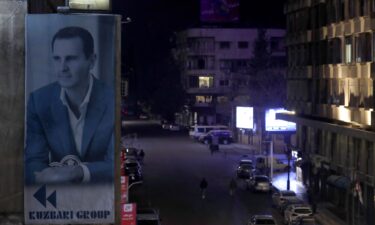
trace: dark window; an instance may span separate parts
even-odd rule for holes
[[[220,49],[229,49],[230,47],[230,42],[226,41],[223,41],[219,43]]]
[[[317,26],[321,27],[326,25],[327,23],[327,17],[326,4],[324,3],[319,3],[318,15],[319,19],[318,17],[319,25]]]
[[[338,0],[337,7],[337,22],[342,21],[340,20],[344,20],[345,12],[345,0]]]
[[[243,49],[248,48],[248,42],[244,41],[240,41],[239,43],[238,41],[238,48],[239,48]]]
[[[355,41],[356,49],[356,62],[366,62],[371,61],[371,34],[369,33],[360,33],[359,36],[356,37],[356,43]]]
[[[319,52],[319,65],[322,65],[327,63],[327,51],[326,53],[327,45],[327,40],[323,40],[319,42],[319,48],[318,46],[319,50],[318,50]]]
[[[333,64],[337,64],[342,62],[341,59],[342,61],[341,53],[342,55],[341,46],[341,39],[339,38],[332,38],[334,39],[330,39],[328,43],[328,63]]]
[[[349,13],[348,17],[351,18],[355,17],[355,0],[347,0],[349,1],[348,3],[348,7]]]
[[[220,86],[228,86],[229,85],[229,81],[227,80],[220,80],[219,84],[220,82]]]
[[[192,88],[198,88],[199,86],[199,80],[197,76],[189,76],[189,87]]]
[[[198,69],[205,69],[205,60],[203,59],[198,59]]]
[[[369,0],[359,0],[359,16],[365,16],[369,15],[369,4],[370,6]]]

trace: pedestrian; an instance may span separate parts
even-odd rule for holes
[[[237,187],[237,184],[235,180],[233,179],[235,178],[232,178],[229,185],[229,192],[230,196],[234,196],[233,195]]]
[[[139,158],[141,162],[142,164],[143,162],[143,160],[145,156],[145,154],[143,150],[144,149],[141,149],[139,154]]]
[[[307,195],[308,203],[311,205],[313,213],[315,214],[316,212],[317,207],[314,196],[313,191],[311,187],[309,187],[307,191]]]
[[[201,195],[202,199],[205,199],[206,195],[206,190],[208,186],[208,184],[205,178],[202,178],[202,179],[200,183]]]

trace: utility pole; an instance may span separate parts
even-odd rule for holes
[[[290,190],[290,165],[291,155],[291,151],[289,146],[287,146],[287,153],[288,165],[287,180],[287,190]]]
[[[290,171],[291,165],[290,167],[291,155],[291,151],[290,142],[291,134],[287,133],[284,137],[284,141],[286,145],[286,152],[288,161],[287,180],[287,190],[290,190]]]

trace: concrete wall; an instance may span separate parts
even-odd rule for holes
[[[23,211],[23,154],[24,132],[24,57],[25,52],[24,41],[24,18],[27,11],[27,1],[5,0],[0,0],[0,105],[0,180],[0,213],[19,213]]]

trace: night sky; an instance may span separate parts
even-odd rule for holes
[[[168,55],[173,44],[170,40],[174,32],[192,27],[245,27],[256,28],[260,27],[269,28],[285,28],[285,17],[283,11],[283,6],[286,0],[263,0],[259,1],[245,0],[240,0],[240,19],[239,23],[215,24],[204,24],[200,22],[200,0],[113,0],[113,13],[120,14],[125,18],[130,17],[132,22],[122,25],[122,73],[126,72],[130,80],[130,94],[136,95],[138,99],[146,99],[150,97],[156,89],[155,85],[162,75],[160,72],[165,65],[165,59]]]

